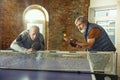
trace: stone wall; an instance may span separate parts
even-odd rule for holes
[[[63,32],[67,33],[67,36],[74,38],[76,38],[82,41],[83,39],[84,41],[83,35],[81,35],[79,31],[75,28],[74,21],[77,16],[81,15],[88,16],[88,14],[89,0],[0,0],[0,35],[0,49],[5,49],[9,48],[11,42],[16,38],[19,33],[25,29],[25,28],[23,25],[22,17],[23,15],[24,10],[29,6],[33,4],[37,4],[42,6],[43,7],[48,11],[49,15],[49,25],[47,34],[48,36],[48,45],[47,49],[50,50],[67,50],[71,51],[78,50],[84,50],[82,49],[77,49],[72,47],[66,43],[64,42],[63,37]]]

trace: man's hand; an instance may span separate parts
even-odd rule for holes
[[[38,42],[34,42],[31,47],[32,49],[36,50],[36,51],[41,49],[41,44]]]
[[[62,38],[67,42],[69,42],[69,39],[67,38]]]
[[[77,39],[72,39],[64,38],[65,41],[69,43],[72,47],[77,47],[77,44],[76,43]]]
[[[77,46],[76,41],[77,43],[77,39],[70,39],[70,45],[74,47],[76,47]]]
[[[30,48],[26,50],[27,54],[31,54],[36,51],[32,48]]]

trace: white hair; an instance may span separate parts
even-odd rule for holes
[[[82,22],[88,22],[87,18],[84,16],[80,16],[76,18],[75,23],[75,24],[80,20]]]

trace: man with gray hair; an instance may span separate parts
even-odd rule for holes
[[[112,52],[116,51],[116,49],[112,42],[111,41],[105,30],[99,25],[94,23],[90,23],[87,19],[87,18],[83,16],[80,16],[76,18],[75,23],[75,24],[78,29],[84,36],[86,41],[82,42],[75,39],[70,39],[70,40],[66,38],[63,39],[68,42],[69,42],[71,46],[76,47],[81,47],[85,48],[89,51],[91,52],[94,51],[92,52],[97,51],[114,51]],[[104,57],[103,57],[100,55],[96,56],[94,55],[92,56],[90,55],[91,60],[94,64],[95,62],[95,67],[98,66],[98,65],[101,61],[103,64],[102,59],[106,58],[105,60],[107,60],[106,62],[109,60],[103,55]],[[97,80],[104,80],[104,77],[103,76],[95,75],[96,79]],[[97,58],[99,59],[95,60],[93,59],[97,57]],[[104,72],[105,71],[101,72],[104,73]]]
[[[84,42],[79,41],[75,39],[69,39],[71,40],[65,39],[63,40],[68,41],[69,41],[72,46],[75,47],[81,46],[81,47],[85,48],[89,51],[116,51],[116,50],[115,46],[114,46],[106,32],[100,25],[93,23],[88,22],[87,18],[83,16],[80,16],[76,18],[75,23],[76,26],[81,33],[83,33],[84,36],[86,41]]]
[[[43,35],[39,32],[39,28],[37,26],[33,26],[28,30],[26,30],[19,34],[17,38],[11,43],[10,48],[16,51],[28,53],[29,54],[35,51],[42,50],[44,50],[44,46],[45,46]]]

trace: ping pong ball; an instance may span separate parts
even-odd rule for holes
[[[65,34],[63,34],[65,38],[66,36],[68,35],[64,33]]]

